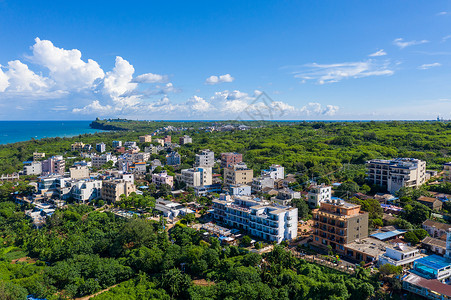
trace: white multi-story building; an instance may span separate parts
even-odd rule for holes
[[[425,183],[426,179],[426,162],[412,158],[396,158],[398,159],[386,160],[375,159],[367,162],[367,180],[373,184],[384,186],[387,186],[387,190],[391,193],[394,193],[403,187],[418,187]]]
[[[219,199],[213,200],[214,216],[216,220],[224,222],[228,226],[237,228],[246,231],[252,235],[270,241],[274,241],[279,243],[285,240],[292,240],[297,237],[298,217],[298,208],[275,205],[271,205],[266,202],[257,201],[250,197],[244,196],[233,197],[221,195]]]
[[[185,135],[179,138],[179,143],[180,145],[184,145],[187,144],[192,143],[192,138],[187,135]]]
[[[158,187],[162,185],[162,184],[166,184],[172,187],[173,187],[173,176],[168,175],[166,171],[162,171],[161,173],[156,174],[152,174],[152,183],[153,183]]]
[[[327,186],[324,184],[320,184],[322,185],[316,185],[312,186],[308,194],[308,203],[311,208],[314,208],[319,207],[321,202],[327,201],[331,200],[331,186]]]
[[[215,162],[214,156],[214,152],[209,150],[210,149],[205,149],[207,150],[202,150],[200,154],[196,154],[195,157],[195,162],[194,166],[197,167],[210,167],[210,168],[214,166]]]
[[[261,176],[264,177],[270,177],[275,180],[278,179],[284,179],[285,175],[284,171],[284,167],[281,167],[283,166],[273,164],[273,165],[270,166],[269,169],[263,170],[261,172]]]
[[[78,202],[83,203],[98,199],[100,198],[101,194],[102,184],[102,180],[76,180],[64,178],[59,178],[59,190],[61,199],[67,199],[72,198]]]
[[[274,188],[274,179],[270,177],[255,177],[257,178],[253,178],[251,188],[252,186],[252,192],[255,193],[259,193],[263,192],[263,189],[266,188]]]
[[[112,144],[113,149],[118,148],[116,147],[121,147],[122,145],[122,141],[113,141]]]
[[[391,245],[386,247],[386,252],[379,256],[378,262],[380,266],[388,263],[395,266],[411,266],[414,261],[422,257],[418,248],[410,247],[404,244],[397,244]]]
[[[114,165],[117,161],[117,157],[113,155],[110,153],[106,153],[99,156],[98,155],[92,156],[92,166],[96,168],[100,168],[101,167],[105,164],[110,161],[113,161]]]
[[[40,175],[42,172],[42,163],[39,161],[32,161],[30,162],[26,162],[24,163],[23,172],[24,175]]]
[[[128,141],[124,143],[124,147],[129,148],[133,148],[137,146],[137,143],[133,141]]]
[[[194,168],[188,169],[183,169],[181,172],[180,180],[185,183],[187,187],[195,187],[211,185],[212,183],[212,168],[206,167],[198,167]]]

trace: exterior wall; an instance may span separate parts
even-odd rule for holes
[[[96,144],[96,149],[97,151],[102,153],[106,151],[106,145],[103,143],[100,143]]]
[[[34,152],[33,155],[33,161],[37,161],[43,158],[45,158],[45,153]]]
[[[175,152],[171,152],[170,154],[166,155],[167,165],[180,165],[181,163],[181,157],[179,153]]]
[[[263,188],[268,187],[273,188],[274,186],[274,179],[270,177],[257,177],[259,178],[254,178],[252,182],[252,192],[255,193],[261,193],[263,189]]]
[[[451,162],[449,163],[445,163],[444,166],[444,180],[448,182],[451,182]]]
[[[188,144],[192,143],[192,138],[186,135],[184,136],[179,138],[179,144],[182,145]]]
[[[90,175],[89,168],[85,167],[72,167],[68,170],[70,170],[70,177],[73,179],[82,179],[89,178]]]
[[[227,168],[225,169],[224,170],[224,183],[228,185],[243,184],[248,184],[252,182],[253,178],[253,170],[251,169],[241,169]]]
[[[207,149],[208,150],[202,150],[200,154],[196,154],[195,157],[195,162],[194,166],[197,167],[213,167],[215,162],[214,156],[214,152],[211,151]]]
[[[166,184],[171,186],[172,189],[173,185],[173,176],[167,175],[166,171],[161,173],[157,174],[152,174],[152,182],[158,186],[163,185],[161,184]]]
[[[314,208],[319,206],[321,202],[331,200],[331,187],[329,186],[322,185],[320,186],[314,186],[310,192],[308,194],[308,203],[310,207]]]
[[[32,162],[32,163],[23,167],[23,171],[24,175],[40,175],[42,172],[42,166],[41,162]]]
[[[93,156],[92,159],[92,166],[96,168],[99,168],[105,164],[109,161],[113,161],[115,164],[117,161],[117,157],[108,153],[107,154],[103,154],[100,156]]]
[[[242,154],[238,153],[232,153],[228,152],[230,153],[221,153],[221,167],[224,168],[228,168],[234,165],[243,161],[242,156]]]
[[[132,192],[136,192],[136,188],[134,184],[124,180],[113,180],[111,181],[107,181],[103,182],[103,184],[101,192],[102,199],[109,202],[115,202],[120,200],[120,195],[124,194],[128,197]]]
[[[114,141],[112,142],[112,146],[115,150],[115,148],[123,146],[122,145],[122,141]]]
[[[148,143],[152,142],[152,136],[150,135],[146,135],[142,136],[139,136],[139,141],[140,143],[144,143],[148,142]]]

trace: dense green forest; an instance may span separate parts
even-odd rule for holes
[[[364,174],[363,164],[366,160],[377,158],[412,157],[426,160],[428,169],[442,169],[442,165],[449,160],[451,140],[451,123],[431,122],[301,122],[294,123],[276,122],[247,122],[255,127],[244,131],[206,132],[201,127],[216,124],[215,122],[149,122],[139,121],[119,122],[110,121],[108,124],[125,130],[84,135],[70,138],[49,138],[5,145],[0,146],[0,173],[10,173],[21,169],[23,161],[30,159],[33,151],[47,152],[47,156],[65,153],[69,156],[78,155],[70,152],[70,144],[76,141],[92,144],[103,141],[107,144],[107,150],[112,151],[111,141],[116,140],[137,140],[139,135],[146,134],[168,125],[194,128],[182,132],[172,133],[173,141],[177,142],[180,135],[189,134],[193,139],[193,143],[182,147],[180,151],[184,165],[191,165],[194,160],[194,155],[198,150],[208,148],[217,153],[232,151],[243,153],[245,160],[256,172],[274,162],[283,165],[287,171],[304,175],[308,178],[321,176],[345,170],[354,172],[351,179],[363,184]]]

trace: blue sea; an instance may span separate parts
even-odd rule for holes
[[[92,121],[0,121],[0,144],[6,144],[29,140],[33,138],[38,139],[49,137],[68,137],[75,136],[80,134],[101,132],[103,130],[92,129],[88,126]]]

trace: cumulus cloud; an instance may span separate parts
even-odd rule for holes
[[[402,38],[398,38],[393,41],[393,44],[397,46],[401,49],[403,49],[410,46],[424,44],[430,42],[427,40],[421,40],[417,41],[417,40],[408,41],[404,41],[404,39]]]
[[[374,57],[384,56],[388,54],[383,50],[385,49],[381,49],[376,52],[369,55],[367,56]]]
[[[100,79],[104,77],[104,72],[100,67],[98,63],[91,59],[85,62],[81,59],[82,54],[78,49],[66,50],[62,48],[55,47],[51,41],[36,38],[35,43],[32,47],[33,55],[29,57],[29,60],[34,63],[46,68],[49,70],[49,77],[55,82],[56,88],[67,89],[82,89],[91,88],[95,80]]]
[[[427,64],[424,64],[418,67],[418,69],[424,70],[429,69],[434,67],[438,67],[442,65],[441,64],[437,62],[433,63]]]
[[[310,80],[314,80],[321,84],[336,82],[346,79],[353,78],[359,78],[373,76],[391,75],[394,73],[388,61],[380,62],[373,60],[366,60],[368,61],[339,63],[333,64],[320,64],[314,63],[306,65],[299,71],[294,72],[296,78],[300,78],[304,81]]]
[[[213,75],[211,76],[206,79],[205,83],[209,85],[213,85],[221,83],[232,82],[234,81],[234,79],[230,74],[226,74],[224,75],[217,76]]]
[[[82,59],[82,53],[76,49],[69,50],[57,47],[52,42],[36,38],[31,55],[27,56],[30,66],[19,60],[13,60],[4,65],[0,65],[0,100],[9,98],[17,100],[13,107],[30,109],[30,100],[56,100],[50,105],[42,107],[52,114],[80,114],[90,116],[139,118],[144,119],[152,118],[156,119],[185,118],[210,119],[218,118],[231,119],[235,118],[252,119],[272,119],[285,118],[298,119],[307,116],[332,116],[338,111],[338,107],[332,105],[310,104],[299,108],[280,100],[272,100],[264,91],[256,90],[249,93],[238,90],[222,90],[206,96],[195,95],[174,102],[167,96],[180,91],[166,76],[153,73],[146,73],[136,76],[134,66],[124,58],[117,56],[112,70],[104,71],[97,62],[91,59]],[[205,81],[210,84],[234,81],[233,77],[229,74],[213,76]],[[367,66],[351,76],[367,76],[371,72],[383,72],[372,66]],[[318,69],[339,68],[345,66],[333,65],[314,65]],[[319,74],[323,81],[333,80]],[[41,72],[34,71],[32,66],[37,66]],[[160,94],[160,99],[151,99]],[[22,98],[28,102],[19,103]]]
[[[449,13],[447,11],[443,11],[436,14],[439,16],[446,15]]]
[[[168,80],[168,76],[166,75],[162,75],[150,73],[146,73],[138,76],[134,78],[133,82],[140,83],[166,83]]]

